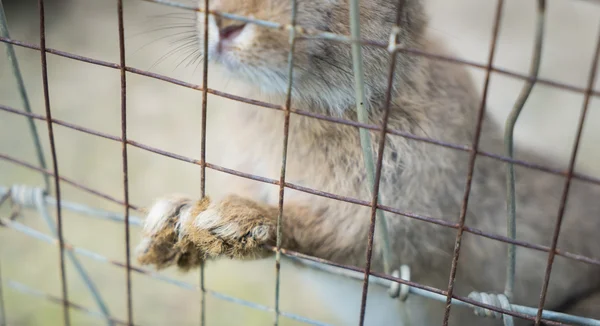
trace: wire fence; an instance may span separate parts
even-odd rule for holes
[[[207,87],[209,70],[207,60],[204,61],[203,87],[127,66],[125,60],[123,1],[117,0],[119,41],[119,64],[89,58],[46,47],[44,0],[39,0],[40,42],[38,46],[10,38],[3,7],[0,0],[0,41],[5,43],[25,111],[0,104],[0,110],[27,117],[40,164],[36,166],[0,152],[0,159],[41,172],[46,180],[44,187],[13,186],[0,188],[0,205],[10,202],[14,208],[9,218],[0,218],[1,226],[59,246],[62,296],[55,297],[10,280],[3,280],[0,273],[0,325],[6,324],[2,293],[4,286],[62,304],[65,324],[70,326],[69,309],[73,308],[103,319],[110,325],[119,324],[134,325],[131,289],[131,272],[140,273],[188,290],[201,292],[202,298],[200,305],[202,326],[206,323],[205,297],[208,296],[273,313],[276,326],[280,316],[313,325],[325,325],[317,321],[281,310],[279,305],[281,255],[300,261],[308,266],[346,277],[363,280],[360,319],[360,325],[364,325],[367,297],[370,285],[387,287],[391,297],[405,300],[410,293],[446,303],[443,324],[447,326],[451,307],[457,305],[472,307],[478,315],[504,320],[504,325],[513,325],[515,317],[531,320],[536,326],[543,322],[549,325],[573,324],[584,325],[600,325],[600,321],[546,310],[544,306],[554,259],[556,255],[600,267],[600,259],[563,251],[557,245],[571,180],[580,180],[600,186],[600,179],[574,172],[582,132],[591,97],[600,97],[600,92],[594,90],[600,50],[600,34],[586,89],[538,77],[545,29],[546,1],[537,0],[537,26],[529,76],[498,68],[493,65],[504,1],[497,0],[490,51],[485,65],[456,58],[438,55],[404,47],[397,42],[404,2],[399,0],[396,23],[388,43],[362,39],[360,34],[358,0],[350,0],[351,35],[347,36],[309,29],[296,25],[297,1],[292,0],[292,17],[287,25],[210,10],[209,1],[205,0],[202,8],[164,0],[140,0],[198,12],[205,15],[204,38],[208,39],[208,16],[213,15],[266,27],[289,31],[288,83],[285,104],[281,105],[244,98]],[[232,297],[207,289],[204,280],[204,267],[200,267],[200,287],[131,265],[130,240],[130,226],[141,226],[141,219],[129,214],[130,209],[142,212],[140,208],[130,203],[128,177],[128,150],[129,146],[200,166],[201,172],[201,195],[205,196],[206,168],[249,179],[279,186],[279,208],[276,246],[267,248],[275,253],[275,303],[273,308]],[[485,70],[485,84],[479,108],[475,135],[472,144],[455,144],[418,136],[407,132],[388,128],[387,123],[392,93],[395,62],[398,53],[457,63]],[[380,204],[378,196],[386,135],[395,135],[469,153],[467,181],[458,222],[454,223],[435,217],[414,214]],[[287,148],[291,113],[355,127],[360,131],[368,180],[372,189],[370,202],[303,187],[286,181]],[[371,208],[370,224],[365,269],[340,264],[281,248],[281,239],[284,195],[286,188]],[[208,94],[284,112],[285,116],[282,160],[279,180],[244,173],[206,162],[206,115]],[[127,73],[141,75],[197,90],[202,92],[201,156],[199,160],[172,153],[129,139],[127,132]],[[54,55],[119,70],[121,78],[121,136],[110,135],[53,118],[48,87],[47,54]],[[293,108],[291,93],[295,42],[300,39],[321,39],[352,44],[358,122]],[[515,125],[535,83],[583,94],[585,99],[577,129],[577,134],[567,170],[560,170],[513,158],[513,134]],[[387,223],[383,211],[427,222],[457,230],[448,288],[443,290],[411,282],[409,265],[394,269],[389,264],[390,247],[386,235]],[[121,143],[124,196],[122,200],[87,187],[59,174],[53,128],[54,124]],[[515,239],[515,165],[563,176],[565,183],[551,245],[547,247]],[[495,240],[508,244],[507,280],[504,294],[471,293],[467,298],[454,294],[454,284],[464,232]],[[487,232],[464,225],[465,221],[476,156],[485,156],[507,163],[507,236]],[[62,209],[74,211],[83,215],[122,223],[125,229],[126,257],[125,262],[114,261],[91,251],[73,246],[65,240],[62,224]],[[506,155],[499,155],[478,149],[491,72],[525,80],[525,85],[506,123]],[[385,113],[381,125],[368,124],[364,102],[365,95],[362,62],[362,46],[372,46],[386,49],[389,53],[388,87],[385,99]],[[511,304],[514,289],[515,253],[517,246],[548,253],[546,271],[538,307],[529,307]],[[78,261],[77,256],[84,256],[125,269],[127,283],[127,321],[114,319],[85,269]],[[13,46],[39,50],[41,58],[45,116],[32,112]],[[63,200],[60,191],[61,181],[123,206],[122,215]],[[65,269],[67,259],[73,264],[95,300],[98,310],[90,309],[69,301]],[[21,208],[35,209],[48,225],[52,235],[37,231],[18,222]],[[47,169],[34,120],[47,122],[53,169]],[[375,231],[382,235],[384,274],[371,270]],[[369,131],[379,131],[378,154],[373,158]],[[57,223],[50,217],[49,206],[56,208]],[[50,197],[50,179],[54,179],[54,192]],[[204,42],[204,53],[209,42]]]

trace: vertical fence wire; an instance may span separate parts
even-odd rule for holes
[[[546,0],[538,0],[537,4],[536,31],[534,45],[533,55],[529,73],[532,80],[527,81],[506,121],[504,142],[507,157],[513,158],[514,154],[514,129],[520,114],[524,106],[530,95],[539,74],[545,26]],[[507,236],[514,240],[516,237],[516,214],[515,175],[514,164],[508,161],[507,166]],[[513,299],[516,268],[516,246],[509,243],[507,255],[507,275],[504,294],[511,302]]]
[[[477,157],[479,141],[481,134],[483,121],[489,88],[492,67],[495,55],[503,8],[504,0],[497,0],[497,4],[495,14],[491,44],[489,52],[483,92],[482,97],[478,111],[477,124],[475,130],[473,142],[468,165],[468,174],[466,180],[464,195],[462,201],[459,219],[459,226],[456,237],[447,293],[446,304],[443,320],[443,325],[448,326],[449,319],[457,269],[463,235],[465,228],[465,223],[469,198],[472,184],[472,180],[475,168],[475,162]]]
[[[540,297],[537,315],[535,321],[535,326],[539,326],[541,321],[544,306],[546,299],[549,282],[553,263],[556,253],[556,249],[569,194],[569,191],[574,174],[574,171],[586,117],[589,110],[589,105],[591,98],[591,94],[595,84],[600,54],[600,29],[591,66],[583,105],[578,123],[576,135],[571,155],[560,204],[557,218],[555,224],[551,247],[548,257],[544,280]]]
[[[27,113],[32,113],[31,107],[24,82],[20,69],[13,45],[9,43],[5,43],[8,60],[12,68],[12,72],[16,80],[19,93],[24,108]],[[40,140],[38,131],[33,118],[29,117],[27,120],[34,144],[37,158],[41,168],[47,169],[47,166],[42,146]],[[10,39],[8,25],[2,1],[0,0],[0,36]],[[42,174],[46,191],[49,191],[50,187],[50,177],[46,174]]]
[[[277,326],[279,323],[279,317],[281,313],[279,305],[280,301],[281,262],[282,229],[285,182],[287,157],[289,138],[290,113],[293,85],[294,53],[296,41],[297,0],[290,0],[291,8],[291,27],[289,31],[288,75],[288,80],[284,111],[284,128],[282,156],[279,184],[279,193],[276,243],[276,261],[275,266],[276,270],[275,291],[275,309],[274,325]]]
[[[204,0],[204,26],[203,36],[204,40],[203,45],[203,87],[202,96],[201,119],[201,158],[200,162],[201,166],[201,196],[203,199],[206,195],[206,131],[207,107],[208,85],[208,65],[209,55],[208,51],[209,39],[209,0]],[[206,299],[205,276],[205,266],[204,262],[201,262],[200,267],[199,280],[201,292],[200,313],[200,325],[204,326],[206,322]]]
[[[130,238],[129,207],[129,199],[128,164],[127,143],[127,88],[126,73],[125,50],[124,21],[123,0],[117,0],[118,14],[119,51],[120,63],[121,106],[121,129],[122,151],[123,188],[124,194],[125,240],[126,266],[127,315],[128,324],[133,326],[132,288],[131,281],[131,261]]]
[[[332,273],[341,277],[349,277],[353,279],[362,280],[364,276],[364,270],[353,266],[340,265],[313,257],[282,249],[282,254],[295,261],[301,261],[309,267]],[[412,286],[402,280],[410,279],[404,276],[400,279],[393,276],[387,276],[374,272],[368,280],[374,284],[389,289],[392,284],[399,283],[408,285],[410,294],[442,302],[446,301],[446,296],[441,290],[420,286],[414,282]],[[494,313],[504,313],[521,317],[531,316],[533,321],[537,313],[537,308],[512,304],[506,307],[499,308],[494,304],[490,306],[490,301],[482,301],[458,296],[452,300],[452,304],[465,307],[489,309]],[[63,208],[93,218],[123,223],[125,218],[120,214],[102,210],[67,201],[61,201]],[[542,317],[550,325],[559,325],[563,323],[578,325],[600,326],[600,320],[596,320],[557,312],[548,310],[544,310]],[[56,238],[40,232],[10,219],[0,218],[0,225],[36,239],[52,244],[57,245]],[[181,288],[194,291],[197,286],[176,280],[154,271],[133,267],[133,271]],[[91,251],[65,243],[65,250],[102,262],[125,269],[124,263],[110,259]],[[274,309],[209,290],[207,293],[218,299],[273,313]],[[56,205],[55,199],[50,196],[46,196],[44,202],[40,201],[35,202],[18,200],[17,203],[23,207],[38,209],[44,205]],[[291,319],[314,325],[325,325],[325,324],[300,316],[281,311],[281,315]],[[138,227],[142,225],[142,219],[131,215],[130,220],[131,224]],[[7,188],[0,187],[0,195],[7,192]],[[5,280],[5,284],[10,288],[12,280]]]
[[[60,298],[29,287],[25,285],[15,281],[11,280],[6,280],[7,287],[8,287],[15,291],[34,297],[51,302],[56,303],[62,303]],[[95,318],[106,318],[101,313],[72,302],[68,302],[70,308],[74,309],[82,313]],[[111,318],[110,322],[114,324],[127,325],[127,323],[123,321]]]
[[[73,265],[85,284],[101,312],[107,322],[108,325],[115,325],[111,320],[109,310],[101,296],[95,284],[85,270],[83,266],[72,251],[67,250],[65,253]],[[30,198],[34,202],[38,212],[42,219],[47,223],[48,227],[55,238],[57,238],[58,234],[56,226],[49,213],[46,201],[45,200],[45,194],[41,188],[33,189],[27,189],[23,187],[19,189],[19,187],[13,187],[11,192],[19,191],[21,194],[13,194],[22,198]]]
[[[44,0],[38,0],[39,18],[40,44],[40,49],[42,73],[43,92],[46,117],[52,160],[54,173],[55,196],[57,201],[56,211],[57,213],[57,229],[59,244],[60,269],[62,292],[64,322],[66,326],[71,324],[70,320],[68,300],[68,293],[66,273],[64,251],[63,224],[61,210],[61,200],[60,181],[53,127],[49,93],[46,41]]]
[[[101,296],[97,288],[75,255],[68,251],[66,254],[81,277],[109,326],[113,324],[110,320],[110,314],[109,310]],[[17,82],[19,93],[26,112],[32,113],[29,100],[15,52],[12,44],[6,42],[8,60],[12,68],[13,74]],[[46,164],[43,151],[40,140],[39,134],[33,121],[33,117],[29,116],[28,119],[30,132],[32,136],[39,164],[42,169],[46,169]],[[5,37],[9,37],[8,25],[2,1],[0,0],[0,33]],[[45,207],[40,213],[47,225],[53,235],[58,238],[58,232],[56,224],[50,216]],[[49,191],[49,174],[42,173],[44,181],[45,191]],[[39,194],[39,197],[43,197],[43,194]]]
[[[353,70],[355,82],[355,91],[357,115],[359,122],[367,125],[369,121],[365,100],[364,71],[363,67],[360,25],[360,10],[358,0],[352,0],[350,3],[350,24],[352,43]],[[374,187],[375,179],[375,164],[373,158],[373,154],[371,138],[368,130],[359,127],[360,140],[368,182],[370,187]],[[376,210],[377,221],[379,223],[378,234],[382,244],[384,273],[391,274],[390,260],[391,254],[389,235],[387,231],[387,222],[384,213],[380,210]]]
[[[382,121],[382,128],[379,137],[375,175],[370,183],[373,187],[372,194],[370,222],[364,279],[363,284],[359,324],[363,325],[365,320],[367,299],[373,247],[376,223],[377,219],[383,221],[380,225],[380,231],[384,234],[381,238],[384,243],[383,259],[384,263],[384,270],[386,274],[390,273],[390,268],[389,253],[390,247],[387,230],[387,224],[384,217],[382,211],[378,210],[377,206],[379,202],[379,192],[382,166],[391,102],[396,62],[398,39],[401,19],[405,3],[405,0],[399,0],[397,5],[396,20],[395,25],[393,29],[389,47],[390,53],[388,75],[388,81],[385,100],[384,115]],[[354,40],[360,40],[358,1],[354,0],[351,8],[353,37]],[[359,101],[358,106],[359,111],[365,119],[367,114],[364,104]],[[360,49],[361,45],[357,43],[353,43],[354,49],[353,57],[360,56]],[[358,80],[357,86],[364,89],[364,81]],[[356,65],[357,69],[356,73],[362,74],[362,68]],[[361,142],[369,141],[370,146],[370,139],[365,139],[361,136]],[[367,136],[369,131],[361,129]],[[372,153],[368,150],[368,156],[372,158]],[[358,94],[364,101],[364,94]],[[381,212],[382,214],[377,217],[377,212]],[[367,171],[371,168],[366,165]],[[363,154],[367,157],[367,152]]]

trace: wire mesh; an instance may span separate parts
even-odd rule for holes
[[[491,68],[493,64],[500,28],[500,24],[504,2],[503,0],[497,0],[497,5],[493,25],[493,29],[489,55],[488,60],[482,97],[478,111],[477,124],[475,130],[473,142],[468,164],[468,169],[464,194],[462,201],[459,219],[459,225],[454,249],[449,282],[447,293],[446,307],[443,320],[443,325],[447,326],[449,322],[451,304],[454,288],[459,256],[460,252],[466,219],[468,205],[477,154],[482,128],[483,121],[489,88],[491,73]]]
[[[506,150],[506,155],[512,158],[514,154],[514,132],[515,126],[524,106],[528,99],[535,84],[534,82],[527,82],[524,86],[506,122],[505,134],[504,139]],[[535,42],[530,71],[530,75],[534,78],[538,78],[541,61],[541,57],[545,28],[546,0],[538,0],[536,25]],[[516,239],[516,215],[515,174],[514,165],[511,163],[507,163],[507,234],[512,239]],[[508,250],[507,271],[506,273],[507,277],[504,294],[508,300],[513,300],[516,265],[516,246],[509,245]]]
[[[117,0],[119,47],[120,69],[120,82],[121,90],[120,94],[121,100],[121,131],[122,153],[123,191],[124,195],[125,237],[126,271],[126,286],[127,308],[127,316],[128,324],[133,324],[132,290],[131,277],[131,263],[129,217],[129,193],[128,170],[127,135],[127,83],[125,66],[125,46],[123,0]]]
[[[18,86],[18,90],[26,112],[30,113],[32,112],[31,107],[24,82],[13,46],[7,43],[6,48],[7,56],[14,76]],[[42,168],[46,168],[47,166],[36,125],[34,124],[32,119],[28,119],[28,124],[35,147],[37,158]],[[6,16],[2,2],[0,0],[0,15],[4,15],[0,19],[0,36],[10,39]],[[50,190],[50,177],[44,174],[44,179],[45,189]]]
[[[599,266],[600,260],[557,249],[557,242],[572,180],[576,179],[600,185],[600,179],[573,172],[590,98],[600,96],[600,92],[593,89],[600,52],[600,39],[597,46],[587,87],[582,88],[538,77],[544,23],[545,1],[538,0],[538,29],[530,75],[525,75],[494,67],[494,60],[504,1],[498,0],[488,61],[486,65],[455,58],[427,53],[398,44],[397,34],[404,1],[398,0],[396,25],[389,44],[361,39],[358,19],[359,11],[358,0],[350,0],[351,36],[345,36],[296,26],[297,1],[291,0],[293,9],[290,24],[284,25],[211,10],[208,1],[204,0],[204,8],[190,6],[166,0],[141,0],[205,13],[204,39],[208,39],[208,14],[276,29],[288,30],[290,47],[288,62],[289,81],[285,104],[279,105],[245,98],[208,88],[208,60],[204,61],[203,85],[199,86],[127,66],[125,60],[123,1],[118,0],[119,64],[89,58],[46,47],[44,1],[38,0],[40,24],[40,46],[10,39],[0,1],[0,20],[3,27],[0,41],[7,45],[15,76],[19,80],[19,69],[12,49],[12,45],[40,50],[44,93],[45,116],[32,113],[29,109],[25,112],[0,104],[0,110],[27,117],[35,135],[33,120],[47,121],[53,169],[47,170],[41,154],[39,167],[1,153],[1,159],[41,172],[45,179],[54,177],[54,197],[44,197],[43,201],[36,204],[38,209],[52,204],[57,210],[57,228],[55,237],[48,236],[9,219],[0,219],[0,225],[58,245],[60,249],[62,298],[58,298],[29,288],[16,282],[0,280],[0,322],[6,323],[2,296],[2,284],[62,304],[65,324],[70,325],[69,307],[106,319],[111,323],[133,325],[133,310],[131,296],[131,271],[139,272],[191,290],[198,290],[197,287],[164,277],[158,273],[130,266],[130,225],[139,224],[139,219],[130,216],[129,209],[140,210],[129,202],[127,150],[129,146],[201,166],[201,194],[205,196],[206,168],[241,177],[279,186],[279,196],[276,247],[266,246],[275,253],[276,276],[275,307],[271,308],[224,295],[204,288],[204,266],[200,269],[201,313],[201,325],[205,324],[205,294],[272,313],[277,326],[280,315],[313,325],[324,325],[310,319],[281,311],[279,305],[281,255],[307,262],[317,269],[340,268],[337,274],[358,278],[363,275],[363,290],[361,303],[360,326],[364,323],[369,283],[392,287],[400,283],[411,293],[446,302],[443,324],[447,326],[451,305],[465,305],[494,312],[504,317],[512,316],[553,325],[569,322],[588,325],[599,325],[600,321],[543,310],[554,259],[556,255]],[[485,81],[483,94],[479,109],[475,135],[472,144],[454,144],[418,136],[399,130],[388,129],[387,125],[396,56],[399,53],[457,63],[485,70]],[[293,108],[291,95],[295,40],[307,38],[349,43],[353,46],[358,115],[365,114],[361,46],[374,46],[387,49],[391,53],[385,114],[381,127],[369,124],[365,118],[357,122]],[[439,218],[410,213],[379,204],[378,192],[386,135],[395,135],[469,153],[468,175],[459,220],[456,224]],[[369,149],[364,150],[370,182],[373,187],[371,202],[329,193],[286,182],[285,177],[290,118],[292,113],[358,128],[365,143],[369,143],[368,131],[380,131],[376,167]],[[281,248],[282,223],[285,188],[372,208],[365,269],[343,265]],[[279,181],[229,169],[206,162],[206,111],[208,94],[282,111],[285,117],[281,171]],[[199,160],[172,153],[131,140],[127,137],[126,73],[141,75],[197,90],[202,92],[201,156]],[[462,297],[454,295],[454,285],[462,238],[465,232],[510,244],[505,296],[510,299],[514,282],[514,251],[518,246],[548,253],[548,262],[538,308],[533,308],[509,304],[493,304],[481,299],[484,293]],[[390,274],[391,268],[387,262],[384,248],[385,273],[370,271],[376,225],[377,221],[381,222],[383,239],[387,235],[384,211],[458,230],[447,291],[418,284]],[[47,53],[119,70],[121,75],[121,137],[110,135],[52,118],[48,82]],[[514,159],[512,153],[512,130],[534,84],[543,84],[583,94],[585,98],[569,167],[566,171]],[[53,124],[122,143],[122,158],[124,199],[120,200],[59,175]],[[566,177],[551,247],[516,240],[514,234],[514,164]],[[102,307],[102,299],[97,299],[101,312],[96,312],[69,302],[64,259],[65,250],[83,255],[125,268],[127,277],[127,322],[115,320]],[[479,155],[508,163],[507,176],[508,236],[490,233],[466,226],[465,222],[475,162]],[[65,242],[62,229],[61,207],[125,223],[126,262],[122,263],[110,260],[92,252],[74,247]],[[498,73],[526,81],[526,85],[507,125],[507,156],[484,152],[478,149],[491,73]],[[124,206],[123,216],[61,201],[60,182],[71,184],[83,190]],[[29,103],[23,87],[21,93],[24,103]],[[206,55],[208,41],[203,43]],[[5,189],[3,198],[11,192]]]
[[[64,243],[65,250],[88,258],[151,277],[189,291],[197,291],[202,289],[197,286],[168,277],[154,271],[137,267],[127,267],[127,264],[122,262],[105,257],[92,251],[74,246],[68,243]],[[43,233],[18,222],[7,219],[0,218],[0,223],[4,226],[50,244],[57,244],[56,238]],[[60,205],[66,208],[88,215],[101,218],[107,218],[117,222],[124,223],[126,219],[122,215],[100,210],[92,210],[88,207],[73,203],[65,202]],[[243,305],[251,308],[269,312],[275,312],[275,309],[230,296],[215,291],[205,290],[212,296],[218,299]],[[19,203],[27,207],[34,207],[41,211],[47,210],[46,205],[57,206],[56,199],[49,197],[44,197],[44,204],[39,201],[33,202],[24,201]],[[288,318],[314,325],[324,325],[324,324],[295,314],[284,312],[279,313]],[[138,227],[142,225],[142,219],[135,217],[130,217],[129,223]],[[42,194],[38,190],[25,187],[20,187],[20,192],[36,192]],[[0,189],[0,192],[7,192],[7,189]],[[113,321],[109,317],[109,321]]]
[[[446,292],[438,289],[413,282],[406,278],[371,271],[369,280],[371,284],[391,289],[396,283],[407,287],[411,294],[416,295],[443,302],[446,300]],[[365,271],[356,267],[339,264],[322,259],[287,250],[282,248],[281,253],[287,257],[317,269],[326,271],[343,277],[347,277],[358,280],[363,280]],[[25,186],[14,186],[10,189],[0,186],[0,195],[7,195],[20,206],[44,211],[49,206],[57,206],[56,198],[46,195],[42,196],[43,200],[28,200],[33,196],[43,195],[41,189]],[[118,213],[107,211],[68,201],[61,201],[61,205],[64,209],[75,212],[87,217],[121,223],[125,222],[124,216]],[[51,236],[27,226],[14,220],[0,218],[0,222],[3,226],[50,244],[59,245],[56,237]],[[190,291],[198,291],[200,287],[164,275],[153,270],[136,267],[131,267],[132,271],[178,287]],[[579,325],[600,325],[600,321],[565,314],[544,309],[543,315],[544,319]],[[121,268],[126,268],[126,264],[116,260],[108,258],[92,251],[65,243],[65,250],[85,257]],[[255,309],[268,312],[275,312],[275,309],[213,291],[207,290],[208,294],[217,299],[235,303]],[[452,305],[483,308],[500,313],[504,310],[499,308],[470,297],[453,296]],[[529,316],[532,321],[537,312],[537,308],[511,304],[509,312],[516,316],[525,317]],[[280,310],[281,315],[294,320],[313,325],[325,325],[323,323]],[[129,222],[132,226],[139,227],[143,226],[143,219],[136,216],[130,216]],[[267,247],[274,252],[278,249],[274,247]],[[559,324],[550,322],[550,325]]]
[[[600,29],[599,31],[598,38],[588,80],[586,93],[577,128],[576,139],[575,139],[563,190],[561,197],[560,205],[552,239],[551,250],[548,255],[548,259],[539,303],[538,312],[535,321],[536,326],[540,325],[541,320],[548,289],[552,267],[555,256],[555,249],[556,249],[564,215],[566,208],[570,187],[573,179],[573,175],[578,152],[581,141],[582,133],[586,117],[588,113],[591,95],[590,94],[595,84],[600,54]]]
[[[68,306],[68,290],[65,266],[63,229],[61,209],[60,200],[61,202],[61,195],[59,177],[59,172],[57,160],[56,146],[54,138],[54,131],[53,127],[49,93],[48,74],[46,46],[45,23],[45,19],[44,0],[38,0],[39,14],[40,40],[40,50],[42,73],[42,78],[44,98],[44,103],[48,133],[48,137],[50,144],[50,148],[54,173],[54,191],[58,204],[56,205],[57,219],[57,233],[60,245],[59,249],[60,255],[60,269],[62,290],[64,321],[66,326],[70,326],[70,316]]]
[[[394,75],[396,63],[396,52],[392,51],[389,58],[390,62],[388,77],[388,85],[385,100],[384,113],[377,154],[377,163],[375,168],[373,161],[370,136],[367,129],[359,129],[369,184],[373,187],[372,194],[370,224],[366,257],[366,263],[362,293],[359,325],[364,325],[365,319],[369,279],[369,273],[371,269],[376,221],[379,221],[379,232],[382,243],[383,266],[385,274],[391,274],[390,259],[391,251],[386,218],[382,212],[377,209],[379,202],[379,190],[381,178],[382,163],[388,123]],[[365,105],[365,83],[363,79],[362,52],[362,45],[357,41],[361,39],[360,28],[360,9],[358,0],[353,0],[350,4],[350,15],[351,35],[353,39],[352,48],[353,65],[356,87],[356,104],[359,121],[363,123],[368,121],[368,115]],[[394,34],[390,48],[398,44],[398,32],[404,5],[404,0],[399,0],[397,6],[397,10]]]
[[[207,110],[208,82],[208,60],[204,60],[203,65],[203,89],[202,99],[201,136],[201,156],[200,160],[201,170],[201,196],[206,197],[206,132]],[[204,265],[203,261],[200,265],[200,275],[201,298],[200,317],[202,326],[206,325],[206,302],[205,273]],[[208,40],[209,34],[209,0],[204,0],[204,8],[206,9],[204,15],[204,34],[203,36],[204,40]],[[203,51],[205,56],[208,52],[208,42],[204,42]]]
[[[281,250],[283,229],[282,228],[284,203],[286,168],[288,148],[289,139],[290,117],[290,111],[292,100],[292,91],[294,60],[294,53],[296,41],[297,0],[291,0],[292,10],[289,34],[288,72],[288,82],[284,107],[283,144],[281,165],[279,183],[279,190],[278,211],[276,231],[275,266],[276,271],[275,288],[275,313],[274,324],[278,326],[279,322],[280,308],[281,266]]]
[[[560,176],[566,176],[567,172],[563,170],[540,164],[517,159],[512,159],[506,156],[480,150],[478,155],[536,170]],[[377,131],[381,131],[381,127],[371,124],[366,124],[337,117],[333,117],[296,108],[291,108],[290,112],[296,114],[330,122]],[[400,130],[390,129],[387,134],[400,136],[409,139],[423,142],[465,152],[471,151],[471,145],[458,144],[420,136]],[[492,67],[491,71],[522,80],[547,85],[574,92],[584,94],[585,90],[574,86],[558,83],[547,79],[535,78],[498,68]],[[218,90],[207,88],[207,93],[228,99],[266,108],[283,111],[283,107],[280,105],[238,96]],[[131,67],[126,67],[127,72],[160,80],[192,89],[204,91],[202,86],[178,80],[173,78]],[[115,69],[120,69],[118,64],[81,56],[63,51],[47,48],[46,52],[59,56],[79,61]],[[120,138],[53,118],[54,123],[73,129],[109,139],[119,140]],[[426,53],[416,53],[414,54],[457,63],[461,63],[476,68],[484,67],[474,62],[463,61],[443,56],[430,56]],[[0,37],[0,42],[37,50],[41,49],[37,45],[4,37]],[[600,178],[582,173],[574,173],[574,179],[583,181],[600,186]],[[45,120],[45,117],[31,113],[30,114],[2,105],[1,110]],[[591,96],[600,97],[600,91],[592,90]],[[396,50],[400,53],[409,51],[399,46]],[[202,162],[194,158],[193,162]]]
[[[111,314],[98,289],[91,277],[88,274],[83,266],[72,252],[66,252],[67,256],[76,269],[94,299],[96,304],[107,321],[109,326],[114,324],[109,319]],[[58,237],[56,226],[48,211],[45,206],[45,201],[43,189],[36,189],[37,191],[31,196],[31,200],[35,201],[35,206],[39,215],[44,219],[54,237]],[[7,192],[7,194],[11,194],[11,192]],[[61,209],[63,206],[61,203]]]

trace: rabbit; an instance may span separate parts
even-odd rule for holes
[[[170,195],[159,198],[148,210],[138,251],[139,263],[164,268],[175,265],[185,271],[198,266],[203,262],[223,257],[244,260],[261,259],[274,253],[264,246],[276,246],[279,187],[233,176],[223,183],[226,194],[195,199],[182,195]],[[461,65],[403,52],[397,54],[387,128],[456,145],[472,145],[482,101],[467,70]],[[379,192],[381,204],[409,213],[457,223],[461,214],[471,153],[395,135],[386,135]],[[289,77],[288,71],[289,31],[263,27],[210,14],[208,22],[208,59],[210,75],[227,76],[238,95],[270,103],[285,104]],[[291,113],[289,127],[285,183],[370,202],[372,197],[365,169],[357,127]],[[281,245],[284,249],[365,269],[371,208],[288,188],[284,192]],[[291,107],[346,120],[357,120],[351,44],[307,37],[295,40],[291,95]],[[244,172],[278,179],[282,163],[284,112],[237,102],[228,102],[224,119],[212,121],[209,127],[218,132],[218,155],[223,164]],[[444,290],[448,287],[457,230],[385,211],[391,245],[391,267],[409,264],[414,282]],[[565,177],[516,165],[517,240],[550,246],[565,182]],[[556,255],[544,308],[600,319],[600,266]],[[471,228],[502,236],[506,235],[506,163],[486,156],[476,156],[464,224]],[[472,291],[503,293],[506,275],[506,243],[464,232],[453,293],[465,297]],[[557,248],[594,259],[600,258],[600,186],[573,178]],[[370,123],[381,126],[384,115],[390,54],[386,49],[363,45],[366,106]],[[349,0],[300,0],[297,5],[297,24],[305,28],[349,36]],[[422,0],[404,0],[398,38],[401,46],[425,52],[450,55],[442,39],[432,36],[427,27],[427,17]],[[537,307],[549,253],[517,247],[515,294],[511,303]],[[209,9],[289,25],[293,6],[289,0],[209,0]],[[360,1],[361,36],[365,39],[387,42],[396,20],[397,0]],[[501,127],[484,113],[478,150],[499,154],[505,153]],[[421,315],[419,325],[441,325],[446,304],[414,297],[410,315]],[[476,317],[471,309],[452,306],[449,325],[502,325],[502,321]],[[375,238],[371,269],[383,273],[381,239]],[[516,149],[516,158],[529,162],[548,163],[549,159],[538,153]],[[368,317],[366,325],[401,324],[396,310],[378,311],[391,317],[385,323]],[[203,50],[205,15],[199,11],[196,22],[199,51]],[[380,131],[371,131],[372,147],[378,149]],[[534,323],[515,317],[517,325]],[[315,281],[316,287],[327,286],[324,281]]]

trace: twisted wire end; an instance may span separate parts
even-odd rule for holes
[[[20,206],[25,207],[32,208],[37,206],[37,199],[45,197],[45,190],[41,187],[35,187],[24,185],[13,185],[10,189],[11,199],[14,203]]]
[[[512,306],[509,301],[506,295],[502,294],[489,293],[477,292],[471,292],[467,297],[471,299],[482,303],[488,305],[504,309],[505,310],[512,311]],[[512,316],[488,309],[482,307],[471,305],[474,311],[477,316],[492,318],[497,319],[502,319],[505,326],[513,326],[514,324],[513,316]]]

